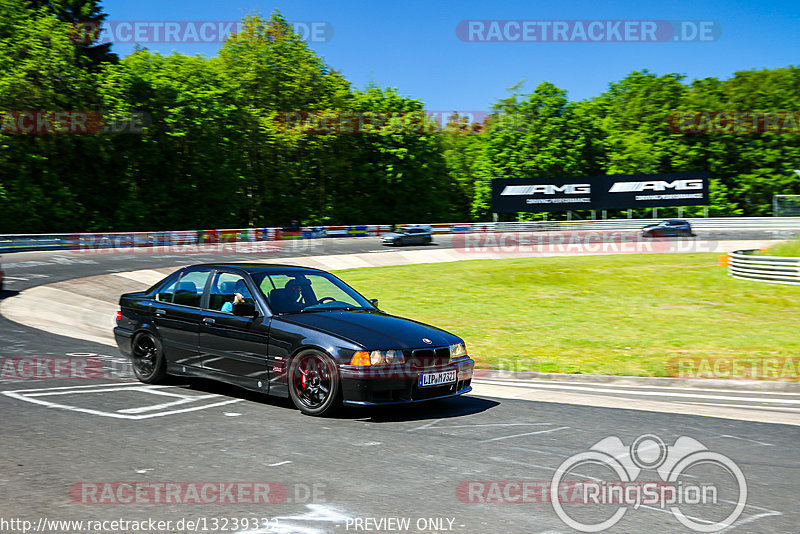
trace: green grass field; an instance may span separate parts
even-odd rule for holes
[[[766,255],[796,257],[800,257],[800,238],[792,240],[790,240],[778,243],[765,252]]]
[[[668,376],[676,358],[744,358],[755,361],[765,358],[800,358],[800,287],[743,281],[730,278],[718,263],[718,254],[653,254],[466,261],[452,263],[358,269],[336,273],[369,298],[380,298],[380,306],[387,312],[420,320],[450,330],[465,339],[470,353],[480,367],[549,372],[614,374],[640,376]]]

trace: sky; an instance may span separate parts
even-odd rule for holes
[[[118,34],[113,50],[122,57],[134,51],[133,39],[120,23],[137,21],[182,22],[178,36],[189,30],[193,21],[237,21],[252,13],[268,17],[276,8],[302,31],[317,31],[308,43],[331,68],[338,70],[359,89],[370,83],[383,87],[397,87],[400,93],[422,100],[430,111],[484,111],[509,94],[509,89],[523,81],[522,92],[529,93],[546,80],[567,91],[571,101],[595,97],[634,70],[647,69],[657,74],[681,73],[689,80],[708,77],[729,78],[737,71],[800,65],[800,2],[793,0],[754,2],[731,0],[628,1],[562,0],[551,2],[485,0],[438,1],[270,0],[104,0],[103,5]],[[215,56],[222,43],[187,43],[182,38],[170,43],[144,42],[143,46],[166,55],[174,51],[190,55]],[[623,21],[629,21],[629,36],[626,40]],[[674,41],[675,36],[691,38],[694,33],[695,39]]]

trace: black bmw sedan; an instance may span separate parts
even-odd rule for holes
[[[691,225],[688,221],[680,219],[672,219],[649,225],[642,228],[642,233],[643,237],[685,236],[690,237],[695,235],[692,231]]]
[[[289,398],[304,414],[327,415],[343,404],[370,405],[413,403],[469,393],[474,365],[461,338],[435,327],[389,314],[378,309],[376,300],[368,300],[334,275],[318,269],[281,265],[251,264],[209,264],[184,267],[145,291],[122,295],[114,335],[120,351],[132,360],[135,374],[144,383],[156,383],[171,375],[211,378],[256,391]]]

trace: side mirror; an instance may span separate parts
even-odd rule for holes
[[[259,316],[254,303],[245,302],[243,303],[233,303],[233,313],[235,316],[246,317],[255,317]]]
[[[369,302],[376,308],[380,307],[379,306],[379,300],[377,299],[369,299]]]

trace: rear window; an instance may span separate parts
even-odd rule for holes
[[[179,278],[178,276],[174,276],[170,282],[168,282],[160,289],[156,295],[156,300],[162,302],[166,302],[171,303],[174,299],[174,294],[176,285]]]

